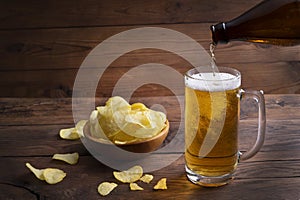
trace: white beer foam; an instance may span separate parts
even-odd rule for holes
[[[198,73],[185,78],[185,85],[196,90],[208,91],[213,92],[228,90],[236,89],[236,88],[240,87],[241,83],[241,78],[228,73]]]

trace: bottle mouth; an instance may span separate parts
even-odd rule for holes
[[[220,23],[219,23],[215,25],[211,25],[210,29],[211,29],[213,44],[216,45],[219,43],[228,43],[229,41],[228,37],[226,33],[226,23],[222,22]]]
[[[212,35],[212,43],[213,45],[217,45],[217,41],[215,35],[215,25],[211,25],[210,28]]]

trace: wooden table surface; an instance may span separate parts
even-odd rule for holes
[[[0,98],[0,199],[99,199],[103,198],[97,193],[97,185],[104,181],[113,181],[119,183],[118,187],[110,194],[102,199],[231,199],[277,199],[300,200],[300,192],[300,95],[294,94],[276,95],[265,95],[266,99],[267,125],[265,142],[260,152],[250,160],[240,163],[237,170],[233,181],[228,185],[217,188],[206,188],[190,183],[185,176],[183,155],[177,160],[164,168],[151,172],[154,176],[154,180],[149,184],[140,184],[145,191],[130,191],[128,185],[117,182],[112,175],[113,169],[101,163],[89,154],[80,140],[74,141],[67,141],[59,138],[58,133],[60,129],[74,126],[72,114],[72,100],[68,98]],[[256,117],[256,107],[250,102],[242,103],[240,130],[240,150],[247,150],[255,140],[257,122]],[[142,101],[148,106],[155,102],[160,103],[165,107],[172,127],[166,142],[170,141],[171,137],[177,130],[180,119],[180,112],[176,98],[169,96],[164,97],[155,97],[133,98],[131,102]],[[61,182],[55,185],[50,185],[37,179],[25,166],[26,161],[38,168],[54,167],[64,170],[67,174],[66,178]],[[50,159],[54,153],[68,153],[77,151],[80,155],[79,162],[75,165],[69,165]],[[168,189],[164,191],[153,191],[153,186],[161,177],[166,177]],[[107,99],[101,98],[95,102],[102,104]]]
[[[113,170],[92,157],[80,140],[68,141],[60,139],[58,135],[60,129],[74,126],[72,111],[72,98],[75,79],[83,61],[96,46],[115,35],[134,28],[155,27],[165,28],[183,33],[197,42],[208,51],[211,40],[210,25],[233,19],[261,1],[257,0],[242,1],[238,0],[110,0],[66,0],[62,1],[46,0],[41,1],[31,0],[0,1],[0,200],[13,199],[101,199],[97,191],[98,184],[104,181],[115,181],[112,174]],[[265,144],[259,153],[251,159],[239,164],[234,180],[228,185],[220,188],[204,188],[192,184],[187,180],[184,170],[184,157],[181,151],[173,154],[181,157],[168,166],[152,173],[155,177],[151,184],[141,184],[145,191],[130,191],[127,184],[121,184],[110,194],[103,199],[254,199],[277,199],[300,200],[300,194],[300,74],[300,46],[283,47],[235,41],[217,47],[215,52],[218,65],[233,67],[241,71],[243,79],[242,85],[244,89],[264,90],[266,94],[267,128]],[[141,48],[127,53],[113,61],[102,76],[95,94],[87,96],[90,98],[97,97],[97,104],[102,104],[111,96],[116,83],[127,72],[137,66],[147,63],[157,63],[169,66],[182,74],[193,66],[185,59],[171,52],[158,49]],[[150,106],[154,104],[162,104],[167,112],[171,127],[170,132],[165,144],[171,141],[178,128],[180,121],[179,105],[169,88],[156,84],[146,84],[136,90],[131,101],[140,101]],[[251,101],[242,105],[240,129],[240,150],[248,150],[255,140],[257,123],[257,109]],[[67,177],[58,185],[49,185],[35,178],[24,165],[27,161],[37,168],[54,167],[62,169],[67,173]],[[72,166],[50,159],[54,153],[78,152],[80,156],[78,165]],[[168,191],[152,191],[153,184],[161,177],[167,177]],[[167,44],[171,46],[179,41],[175,40]],[[118,49],[119,42],[111,47]]]

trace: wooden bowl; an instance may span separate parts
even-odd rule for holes
[[[115,145],[116,146],[123,149],[124,150],[135,153],[148,153],[154,151],[159,148],[167,136],[169,131],[169,123],[167,119],[166,122],[166,127],[157,135],[151,138],[141,141],[136,141],[131,143],[125,144],[114,144],[111,142],[101,138],[96,138],[91,135],[89,127],[89,123],[87,122],[83,129],[84,137],[93,147],[95,149],[98,151],[109,151],[111,146]]]

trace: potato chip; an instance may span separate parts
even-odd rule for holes
[[[124,116],[129,112],[131,108],[127,101],[121,97],[117,96],[113,96],[115,97],[112,97],[107,101],[105,106],[103,106],[97,107],[97,111],[99,112],[99,121],[100,125],[107,137],[109,137],[109,138],[113,136],[120,130],[119,126],[122,126]]]
[[[164,113],[158,111],[154,111],[149,109],[149,110],[142,112],[138,112],[130,113],[125,117],[126,124],[120,129],[127,134],[137,138],[149,138],[153,137],[159,133],[160,133],[162,129],[166,126],[165,121],[166,123],[166,117]]]
[[[98,188],[98,192],[100,195],[105,196],[107,195],[114,189],[118,186],[116,183],[110,182],[112,183],[108,182],[101,182],[103,183],[99,184]]]
[[[46,168],[43,173],[44,177],[46,182],[50,184],[54,184],[58,183],[62,181],[66,175],[67,174],[63,171],[59,169],[51,168]]]
[[[166,190],[167,189],[166,180],[168,179],[164,178],[161,178],[163,179],[160,179],[154,187],[155,190]]]
[[[153,177],[153,175],[147,174],[146,174],[140,178],[141,181],[145,183],[150,183],[152,181]]]
[[[135,166],[125,171],[119,172],[113,172],[114,177],[118,180],[124,183],[130,183],[134,182],[138,180],[142,177],[143,174],[143,170],[141,166]]]
[[[63,179],[66,175],[67,174],[63,171],[62,170],[53,168],[39,169],[34,168],[30,163],[26,163],[26,167],[30,169],[31,173],[32,171],[36,177],[41,180],[45,180],[47,183],[51,184],[55,184],[62,181]]]
[[[59,160],[63,161],[69,164],[73,165],[77,163],[79,158],[79,154],[75,152],[75,153],[59,154],[54,154],[52,158],[52,159]]]
[[[75,128],[77,132],[80,137],[84,137],[83,130],[84,127],[88,120],[80,120],[79,123],[78,121],[75,127]]]
[[[134,142],[138,140],[138,139],[125,133],[121,131],[118,132],[118,133],[111,138],[110,139],[116,144],[126,144]]]
[[[33,167],[30,163],[26,163],[26,167],[29,168],[29,169],[37,178],[41,180],[45,180],[45,178],[43,174],[44,170],[45,169],[37,169]]]
[[[109,99],[106,103],[106,107],[112,108],[112,110],[119,110],[126,109],[130,108],[130,104],[123,98],[119,96],[115,96],[110,98]]]
[[[130,190],[136,191],[137,190],[145,190],[141,187],[136,183],[130,183]]]
[[[136,110],[145,111],[149,109],[142,103],[135,103],[131,105],[131,110]]]
[[[98,138],[106,139],[107,138],[105,134],[103,129],[101,127],[99,123],[99,114],[97,110],[96,110],[92,111],[92,112],[90,116],[89,122],[90,128],[90,132],[93,137]]]
[[[76,129],[77,128],[68,128],[66,129],[61,129],[59,134],[62,139],[73,140],[79,139],[80,137]]]

